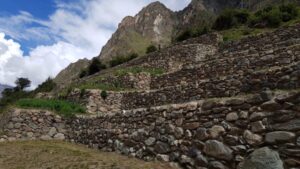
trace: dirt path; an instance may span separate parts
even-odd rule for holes
[[[169,165],[157,162],[145,162],[134,158],[130,158],[114,153],[107,153],[89,149],[82,146],[61,142],[52,142],[30,141],[20,142],[0,143],[0,169],[172,169]]]

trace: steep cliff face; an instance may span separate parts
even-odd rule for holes
[[[129,16],[124,18],[122,22],[119,25],[117,31],[113,34],[111,38],[108,42],[103,48],[100,55],[100,59],[104,61],[108,61],[117,56],[124,56],[128,54],[133,53],[144,54],[147,47],[151,44],[165,46],[171,42],[170,36],[171,38],[176,22],[175,13],[167,8],[160,2],[154,2],[149,5],[143,9],[137,15],[133,17]]]

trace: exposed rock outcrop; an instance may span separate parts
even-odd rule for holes
[[[121,56],[125,56],[128,54],[133,53],[144,54],[146,49],[149,45],[153,44],[157,46],[160,45],[161,47],[169,45],[171,43],[171,39],[176,23],[176,16],[174,12],[167,8],[160,2],[155,2],[150,4],[146,7],[141,10],[137,15],[133,17],[129,16],[124,18],[122,22],[119,25],[117,31],[113,34],[111,38],[103,48],[100,55],[100,59],[106,61],[110,60],[114,57]]]

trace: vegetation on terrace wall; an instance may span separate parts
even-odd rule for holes
[[[81,114],[86,112],[85,108],[84,108],[81,106],[71,102],[61,100],[57,100],[51,99],[50,100],[44,99],[39,99],[28,98],[24,99],[21,99],[17,101],[16,101],[15,105],[18,107],[23,108],[28,108],[45,109],[57,112],[57,113],[66,117],[70,117],[76,114]]]
[[[15,104],[18,100],[28,98],[28,99],[31,98],[35,97],[36,94],[43,92],[49,92],[53,90],[56,86],[56,85],[52,79],[50,78],[49,78],[44,82],[38,86],[35,90],[31,91],[24,90],[26,85],[26,87],[30,87],[30,81],[29,79],[23,80],[26,78],[18,78],[16,81],[16,87],[14,88],[5,89],[3,92],[3,96],[0,100],[0,109],[5,109],[7,106]]]
[[[98,58],[93,58],[90,65],[87,68],[87,69],[82,70],[82,71],[79,75],[80,78],[82,78],[86,76],[89,76],[101,71],[102,70],[106,69],[107,67],[106,65],[101,62]]]
[[[178,43],[179,42],[189,39],[189,38],[198,37],[202,35],[207,34],[211,30],[210,26],[206,25],[193,29],[189,29],[179,34],[179,36],[175,39]]]
[[[127,56],[119,56],[115,57],[109,62],[110,66],[110,67],[114,67],[122,64],[134,59],[138,57],[138,55],[139,54],[133,53]]]
[[[249,11],[245,10],[246,9],[241,10],[233,9],[226,9],[219,15],[215,22],[213,26],[213,29],[218,30],[223,30],[232,28],[232,27],[240,25],[245,24],[247,23],[250,16],[250,15]]]
[[[3,91],[2,93],[2,97],[0,100],[0,108],[3,109],[10,104],[14,102],[19,99],[28,97],[32,97],[33,96],[33,92],[28,92],[24,90],[25,88],[30,87],[31,82],[29,79],[25,78],[18,78],[15,83],[16,87],[12,88],[8,88]]]
[[[158,50],[156,46],[152,45],[151,45],[149,46],[148,46],[146,50],[146,54],[148,54],[154,52]]]
[[[66,89],[62,91],[60,95],[62,99],[63,98],[66,97],[74,88],[83,89],[96,89],[110,91],[117,91],[132,90],[131,88],[127,88],[123,86],[121,81],[119,79],[126,75],[131,74],[135,75],[143,72],[148,73],[152,76],[157,76],[161,75],[165,72],[163,69],[159,68],[155,68],[135,67],[128,67],[126,68],[119,68],[115,70],[109,74],[101,75],[96,77],[96,76],[86,81],[79,83],[74,84],[70,86]],[[112,78],[112,76],[115,76],[115,79],[109,83],[105,82],[107,78]]]

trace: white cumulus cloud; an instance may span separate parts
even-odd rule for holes
[[[86,54],[91,55],[88,51],[76,47],[71,44],[63,42],[59,42],[53,45],[49,46],[39,46],[30,52],[29,56],[23,56],[23,53],[20,49],[20,45],[16,42],[10,39],[6,39],[4,34],[0,32],[0,82],[10,85],[13,85],[17,77],[25,77],[31,79],[33,84],[32,88],[36,87],[39,83],[43,82],[46,78],[50,77],[54,77],[62,68],[66,67],[69,63],[74,62]]]
[[[0,46],[0,83],[3,84],[13,85],[16,78],[21,77],[29,78],[32,82],[32,89],[49,77],[55,77],[60,71],[71,63],[83,58],[91,58],[98,55],[102,47],[107,41],[116,29],[119,22],[127,15],[134,15],[145,6],[154,0],[86,0],[78,0],[70,3],[66,3],[62,0],[56,0],[56,9],[54,13],[50,15],[47,20],[42,20],[26,11],[20,11],[18,14],[10,16],[0,16]],[[162,0],[160,1],[173,10],[179,10],[184,8],[191,0]],[[50,45],[43,45],[37,46],[30,50],[29,55],[24,55],[20,44],[23,40],[37,43],[52,44]]]

